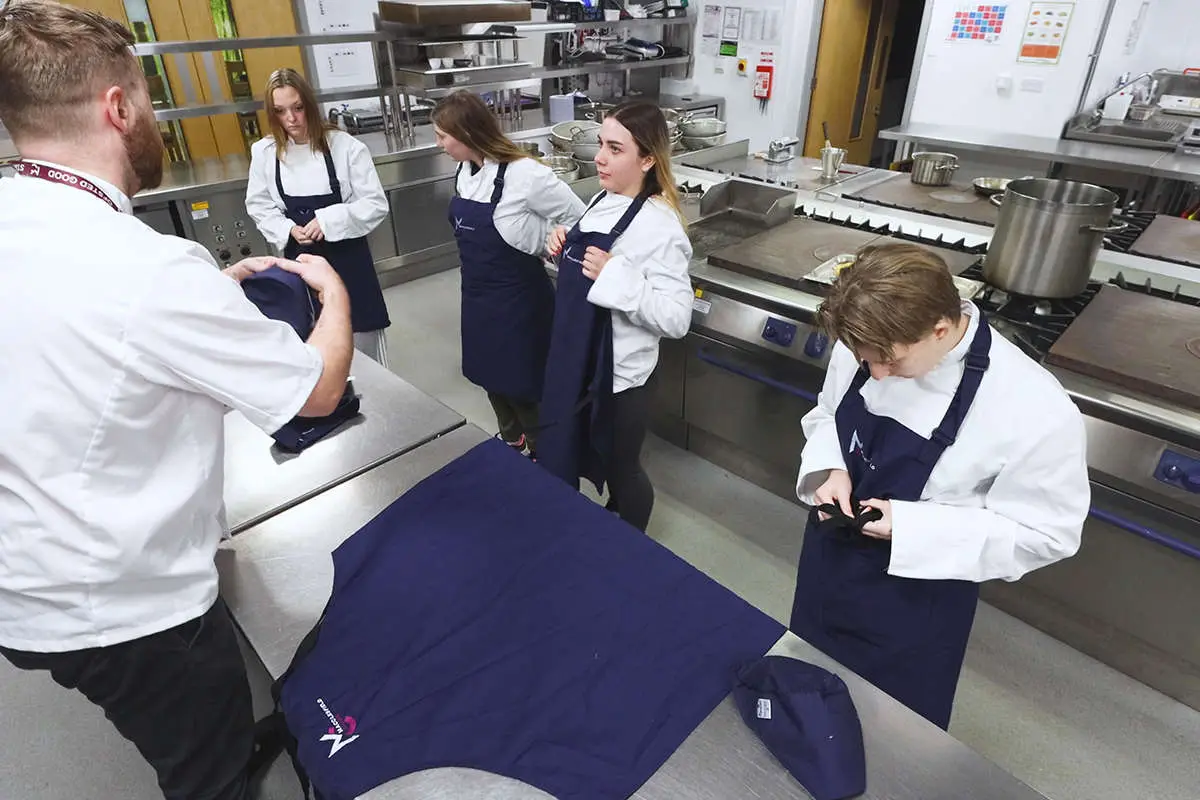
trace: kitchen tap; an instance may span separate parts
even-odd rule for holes
[[[795,137],[782,137],[771,140],[768,146],[768,152],[765,160],[771,163],[781,163],[794,159],[794,147],[799,144],[799,139]]]
[[[1102,111],[1104,104],[1107,100],[1120,92],[1133,86],[1144,80],[1151,79],[1151,97],[1147,99],[1147,102],[1153,102],[1153,94],[1157,89],[1157,82],[1151,72],[1145,72],[1130,80],[1119,82],[1117,86],[1099,99],[1095,104],[1091,117],[1093,123],[1099,122],[1102,117]]]

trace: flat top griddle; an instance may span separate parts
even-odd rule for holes
[[[1131,253],[1192,266],[1200,266],[1200,222],[1181,218],[1160,215],[1156,217],[1130,248]]]
[[[1104,286],[1048,352],[1047,362],[1200,412],[1200,309],[1190,305],[1121,289],[1114,286]]]
[[[991,204],[987,198],[977,194],[970,185],[953,184],[942,187],[920,186],[912,183],[909,174],[898,174],[893,177],[862,190],[849,193],[845,197],[887,207],[917,211],[940,217],[986,225],[994,227],[998,221],[999,209]]]
[[[747,239],[709,253],[708,260],[712,265],[791,288],[800,288],[802,283],[806,291],[824,292],[825,286],[803,280],[806,276],[828,259],[843,253],[854,253],[865,245],[901,241],[891,237],[842,227],[808,219],[796,219]],[[952,273],[957,275],[979,260],[979,255],[965,254],[921,244],[946,259]]]

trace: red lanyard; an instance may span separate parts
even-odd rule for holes
[[[15,165],[16,172],[23,176],[39,179],[76,188],[94,195],[109,205],[113,210],[121,212],[120,207],[102,190],[89,180],[67,170],[27,161],[18,161]]]

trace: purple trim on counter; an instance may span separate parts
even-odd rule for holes
[[[818,401],[817,396],[807,391],[791,385],[722,361],[708,354],[705,350],[701,349],[697,356],[704,362],[737,375],[792,395],[815,405]]]
[[[1089,512],[1090,516],[1119,528],[1125,531],[1161,545],[1181,554],[1200,561],[1200,548],[1186,543],[1156,530],[1139,524],[1111,512],[1102,510],[1093,506]]]

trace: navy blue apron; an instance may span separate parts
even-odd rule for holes
[[[538,463],[577,490],[581,476],[590,480],[603,493],[614,446],[613,351],[611,311],[589,303],[588,294],[595,282],[582,273],[584,254],[590,245],[609,252],[647,201],[648,194],[636,197],[613,229],[606,233],[581,231],[582,218],[569,232],[558,260],[557,292],[551,344],[546,366],[546,382],[539,414],[543,426],[538,445]],[[589,211],[607,194],[602,192],[591,203]]]
[[[293,259],[302,253],[320,256],[329,261],[347,288],[351,306],[352,328],[354,332],[376,331],[390,326],[390,321],[367,238],[363,237],[333,242],[325,240],[302,246],[290,236],[284,250],[284,258]],[[285,214],[294,224],[302,227],[315,219],[317,210],[344,203],[331,154],[323,153],[331,189],[327,195],[291,196],[284,191],[277,160],[275,176],[277,190],[285,206]]]
[[[970,581],[910,579],[887,574],[892,544],[863,534],[852,524],[837,527],[820,524],[815,509],[811,510],[800,558],[790,628],[797,634],[936,725],[948,729],[953,701],[979,594],[978,584]],[[956,438],[989,365],[991,330],[981,313],[977,331],[966,357],[964,374],[943,420],[927,440],[892,419],[868,413],[860,391],[870,376],[866,368],[860,369],[835,413],[836,427],[856,500],[879,499],[918,502],[937,461]]]
[[[624,800],[648,780],[729,692],[736,668],[765,654],[784,632],[783,626],[497,440],[480,444],[407,492],[333,552],[333,592],[318,627],[308,636],[276,689],[300,773],[323,800],[349,800],[402,775],[444,767],[472,768],[522,781],[557,797],[575,800]]]
[[[535,403],[541,399],[554,312],[554,288],[540,257],[524,253],[510,246],[495,229],[494,214],[502,195],[508,164],[500,164],[489,203],[476,202],[457,196],[450,202],[449,217],[458,245],[462,269],[461,333],[463,374],[468,380],[488,391],[510,398]]]

